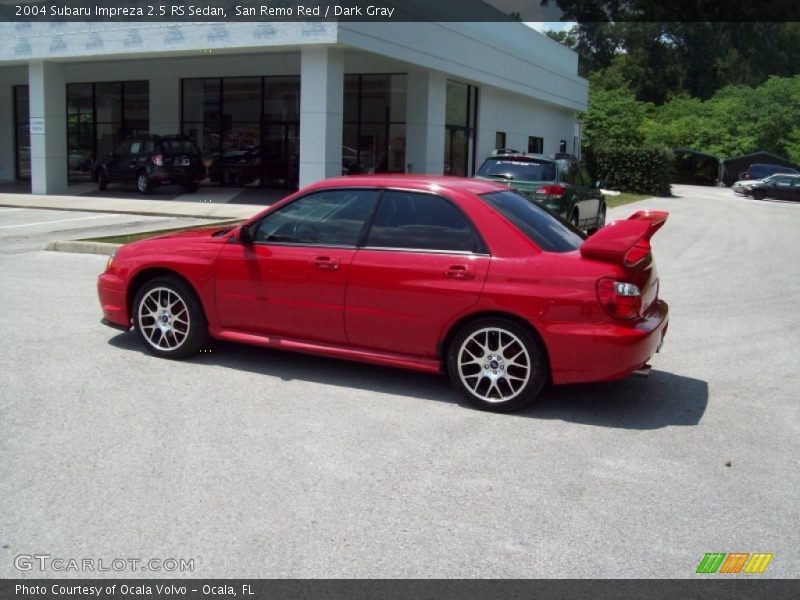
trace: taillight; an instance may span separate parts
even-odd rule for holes
[[[564,194],[566,190],[563,186],[559,185],[545,185],[537,188],[535,192],[537,194],[543,194],[548,196],[552,198],[561,198]]]
[[[163,156],[160,154],[156,154],[151,156],[151,160],[154,165],[159,166],[163,166]]]
[[[596,283],[597,297],[599,302],[610,316],[625,320],[634,319],[641,316],[642,308],[642,301],[641,290],[634,284],[609,278],[602,278]]]

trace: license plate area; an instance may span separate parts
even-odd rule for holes
[[[178,158],[172,163],[176,166],[189,166],[190,162],[189,158]]]

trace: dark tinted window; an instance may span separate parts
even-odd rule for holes
[[[366,244],[371,247],[379,247],[455,251],[476,251],[475,238],[465,218],[455,206],[442,198],[433,195],[393,191],[387,191],[383,195]]]
[[[259,223],[254,236],[256,242],[268,242],[316,245],[345,246],[356,246],[365,222],[372,211],[379,193],[374,190],[334,189],[312,193],[289,204],[268,215]]]
[[[578,249],[583,242],[583,238],[558,219],[543,209],[534,204],[518,193],[510,190],[489,193],[482,196],[488,203],[505,217],[542,250],[553,252],[566,252]]]
[[[190,140],[176,139],[162,139],[161,144],[163,153],[167,155],[179,155],[188,154],[192,155],[199,154],[199,152],[195,146]]]
[[[555,167],[554,163],[547,161],[523,160],[511,158],[490,158],[483,163],[477,172],[477,175],[483,177],[493,177],[512,180],[543,181],[555,181]]]

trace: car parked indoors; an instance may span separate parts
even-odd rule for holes
[[[193,193],[197,191],[200,181],[206,177],[206,171],[200,151],[190,138],[180,135],[145,135],[132,138],[120,144],[107,160],[98,166],[95,175],[100,190],[106,190],[109,183],[122,183],[135,184],[138,191],[143,194],[150,194],[156,186],[169,185],[180,185],[186,193]]]
[[[800,201],[800,175],[778,175],[766,179],[751,186],[745,190],[745,194],[759,200],[766,198],[771,198],[783,200]]]
[[[641,211],[586,238],[521,194],[493,182],[461,178],[405,175],[383,176],[344,176],[316,183],[276,203],[238,227],[210,228],[174,233],[121,246],[97,281],[104,322],[123,331],[133,326],[147,351],[165,358],[184,358],[203,349],[211,338],[448,375],[455,388],[477,407],[497,411],[515,410],[533,401],[545,385],[614,380],[649,369],[648,361],[660,348],[668,326],[668,305],[658,297],[659,283],[648,240],[665,223],[667,213]]]
[[[495,181],[508,186],[522,193],[533,201],[572,224],[577,229],[592,232],[604,226],[607,210],[603,195],[597,185],[593,185],[586,170],[574,157],[567,155],[560,155],[556,158],[550,158],[543,155],[517,153],[492,156],[486,159],[476,173],[476,177]]]

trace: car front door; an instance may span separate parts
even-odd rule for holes
[[[437,349],[437,343],[445,325],[452,322],[478,301],[487,274],[490,258],[474,228],[460,210],[449,200],[434,194],[387,190],[383,194],[364,246],[357,251],[351,264],[345,303],[345,326],[349,343],[354,346],[410,355],[435,357]]]
[[[346,344],[343,310],[346,284],[356,246],[378,198],[377,190],[362,189],[335,189],[312,192],[276,210],[250,226],[252,243],[245,245],[238,243],[226,244],[218,259],[215,284],[218,321],[222,328],[312,341],[337,344]]]

